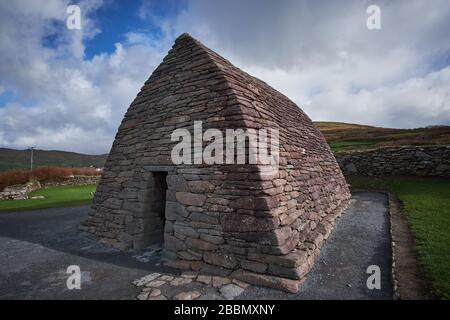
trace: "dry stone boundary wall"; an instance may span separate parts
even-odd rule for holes
[[[384,148],[362,152],[353,152],[339,153],[335,155],[338,162],[344,174],[353,175],[383,176],[390,175],[436,176],[437,177],[450,177],[450,145],[444,145],[442,146],[408,146],[392,148]]]
[[[75,177],[68,178],[61,181],[50,182],[42,183],[42,184],[38,182],[34,183],[31,182],[26,184],[14,185],[3,188],[3,190],[0,190],[0,200],[24,200],[28,199],[28,194],[43,187],[56,186],[74,186],[95,185],[99,182],[100,176],[73,176]]]

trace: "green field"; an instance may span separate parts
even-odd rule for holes
[[[376,141],[371,141],[365,140],[367,141],[361,140],[363,141],[346,141],[330,142],[330,147],[333,152],[337,152],[349,150],[355,151],[356,150],[362,150],[368,147],[372,146],[376,144]]]
[[[95,192],[96,186],[94,185],[90,185],[88,186],[62,186],[43,188],[30,194],[30,198],[33,196],[44,196],[43,199],[13,200],[0,200],[0,212],[29,210],[59,207],[73,206],[92,203],[92,193]]]
[[[352,186],[358,188],[381,189],[389,190],[396,194],[402,201],[407,214],[411,229],[416,239],[419,258],[423,265],[427,276],[431,281],[436,294],[450,300],[450,180],[445,180],[425,178],[391,177],[378,178],[364,177],[354,177],[348,176],[347,180]]]

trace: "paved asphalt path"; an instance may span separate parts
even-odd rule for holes
[[[322,248],[321,253],[297,294],[286,294],[279,291],[262,288],[250,288],[239,298],[246,299],[337,299],[358,299],[362,300],[373,299],[392,299],[393,295],[391,279],[391,249],[389,229],[388,206],[387,196],[381,193],[367,192],[354,192],[352,197],[354,202],[337,221],[330,236]],[[381,290],[369,290],[366,283],[368,277],[367,266],[376,265],[380,267],[381,275]]]
[[[77,227],[80,221],[86,217],[87,206],[9,213],[0,213],[0,299],[134,299],[138,293],[138,289],[131,284],[132,281],[152,272],[179,273],[175,270],[162,266],[159,252],[153,248],[140,252],[130,252],[124,253],[101,244],[85,233],[80,232]],[[391,253],[389,235],[389,227],[386,196],[380,193],[363,192],[352,195],[355,201],[338,221],[313,269],[297,294],[288,294],[275,290],[251,286],[238,298],[242,299],[391,299],[392,293],[390,278]],[[82,273],[81,290],[68,290],[66,284],[67,277],[66,270],[69,265],[78,265]],[[381,270],[381,290],[369,290],[366,286],[367,275],[366,270],[369,265],[378,265]]]

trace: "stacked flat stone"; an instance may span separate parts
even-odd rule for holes
[[[412,146],[388,147],[365,151],[337,153],[336,158],[343,171],[347,174],[352,175],[384,176],[395,175],[427,176],[450,177],[450,145],[439,145],[435,146]]]
[[[42,183],[42,186],[77,186],[96,185],[101,177],[98,175],[96,176],[75,176],[57,180],[55,181],[47,181]]]
[[[5,187],[1,190],[0,191],[0,200],[25,200],[29,198],[28,195],[32,192],[41,188],[41,186],[39,182],[28,182],[28,183],[20,185],[14,185],[6,187]]]
[[[231,277],[247,282],[296,292],[299,284],[312,266],[323,242],[330,234],[334,221],[348,204],[350,193],[342,173],[324,138],[309,118],[297,105],[265,83],[247,74],[187,34],[183,34],[178,38],[170,51],[145,84],[129,108],[119,128],[95,195],[89,219],[83,223],[82,228],[96,235],[103,241],[122,249],[140,249],[154,242],[163,241],[165,254],[172,266]],[[279,171],[271,176],[260,174],[264,169],[260,164],[188,165],[173,165],[170,158],[172,147],[177,143],[170,140],[171,134],[177,128],[193,129],[194,121],[203,121],[203,129],[246,129],[275,128],[279,129],[280,155]],[[151,211],[160,200],[152,196],[157,184],[152,172],[167,171],[167,187],[164,225],[159,216]]]

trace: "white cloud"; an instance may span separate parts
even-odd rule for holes
[[[291,98],[315,120],[333,120],[363,123],[392,127],[414,127],[432,124],[450,124],[448,90],[448,58],[450,54],[450,7],[447,0],[421,1],[377,1],[381,8],[382,30],[369,31],[366,26],[366,8],[371,3],[364,1],[328,1],[324,2],[290,1],[230,1],[218,3],[205,0],[193,0],[171,25],[174,33],[189,32],[228,58],[249,73],[260,78]],[[447,59],[444,66],[439,62]],[[421,83],[420,87],[412,84]]]
[[[24,148],[30,145],[35,145],[39,148],[68,150],[89,153],[101,153],[108,152],[118,126],[127,108],[151,72],[160,62],[167,49],[141,35],[140,40],[129,41],[123,44],[117,42],[114,53],[108,54],[104,53],[89,59],[84,58],[84,41],[99,32],[89,15],[103,4],[99,1],[80,2],[83,14],[81,31],[65,29],[65,23],[67,1],[38,2],[18,1],[10,4],[2,3],[0,10],[0,72],[1,76],[0,87],[11,88],[19,96],[34,102],[29,107],[12,102],[0,108],[0,147]],[[50,34],[57,35],[56,46],[51,48],[43,45],[44,38]]]

